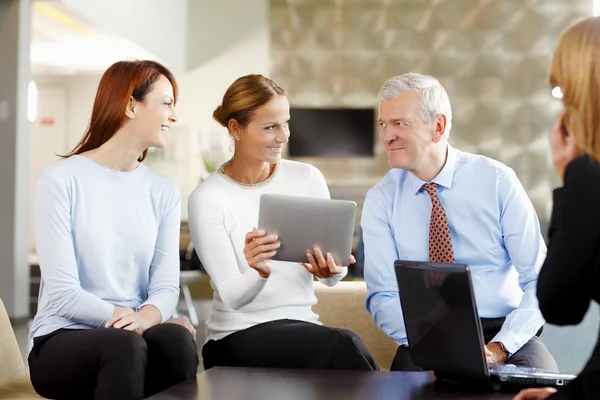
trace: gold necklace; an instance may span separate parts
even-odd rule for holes
[[[251,189],[260,188],[265,186],[272,182],[276,177],[279,170],[280,163],[276,164],[274,169],[267,179],[261,182],[250,184],[242,183],[225,173],[224,167],[228,164],[230,160],[222,164],[218,170],[218,172],[224,179],[233,184],[240,187],[247,189]]]

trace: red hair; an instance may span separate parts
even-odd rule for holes
[[[177,102],[178,90],[177,85],[173,75],[167,68],[157,62],[146,60],[139,61],[119,61],[110,66],[105,72],[100,80],[93,107],[90,123],[83,137],[73,150],[63,158],[79,154],[99,147],[109,140],[125,122],[125,111],[131,97],[140,102],[144,101],[147,95],[152,89],[155,82],[162,76],[166,77],[173,87],[174,101]],[[146,156],[148,150],[144,150],[138,161],[142,162]]]

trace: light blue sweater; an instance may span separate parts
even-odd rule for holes
[[[155,305],[161,313],[163,322],[172,316],[179,296],[179,269],[180,191],[172,180],[142,165],[131,172],[119,172],[102,166],[83,156],[72,156],[48,167],[41,174],[35,190],[34,211],[36,248],[41,271],[38,311],[33,321],[29,336],[31,348],[34,337],[45,335],[62,328],[75,329],[101,328],[112,315],[115,306],[132,308],[138,310],[145,305]]]

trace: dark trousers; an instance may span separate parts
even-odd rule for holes
[[[28,358],[32,384],[38,394],[44,397],[55,399],[137,400],[161,391],[174,384],[196,375],[199,361],[195,340],[189,331],[180,325],[165,323],[150,328],[141,336],[133,332],[115,328],[83,330],[60,330],[51,334],[34,339],[34,346]]]
[[[217,366],[228,366],[278,368],[315,369],[360,370],[379,370],[375,361],[363,343],[357,335],[347,330],[326,327],[308,322],[284,319],[263,323],[229,335],[222,339],[216,341],[210,340],[202,347],[202,353],[205,369]]]
[[[544,369],[551,371],[558,372],[558,367],[555,360],[547,348],[538,336],[542,333],[542,328],[535,336],[531,339],[510,357],[506,360],[506,364]],[[395,371],[420,371],[423,369],[413,364],[408,347],[403,346],[399,346],[396,355],[393,360],[390,370]],[[482,318],[481,320],[485,343],[488,344],[496,335],[500,330],[504,322],[505,318],[500,318],[486,319]]]

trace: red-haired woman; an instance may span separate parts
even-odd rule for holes
[[[95,99],[90,124],[83,138],[72,152],[43,171],[36,185],[34,208],[35,235],[41,275],[38,309],[30,331],[29,367],[33,386],[40,395],[55,399],[140,399],[196,374],[198,359],[194,331],[187,320],[170,320],[179,297],[179,262],[180,192],[174,182],[141,164],[149,147],[165,147],[170,126],[176,121],[174,108],[177,97],[177,85],[170,71],[160,64],[150,61],[116,62],[102,76]]]

